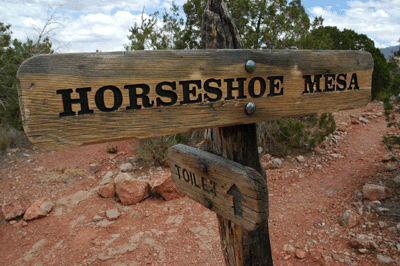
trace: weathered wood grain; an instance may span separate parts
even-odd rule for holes
[[[256,230],[250,231],[222,216],[217,214],[221,245],[226,265],[233,266],[263,265],[272,266],[273,264],[269,235],[268,220],[264,221]],[[206,131],[203,149],[253,168],[263,176],[265,184],[267,183],[264,169],[261,167],[258,153],[256,131],[256,124],[249,124],[207,129]],[[205,49],[226,48],[243,48],[243,44],[238,36],[238,32],[225,3],[220,0],[209,0],[203,15],[202,28],[202,42]],[[264,193],[268,194],[268,189],[265,187]]]
[[[36,56],[23,63],[18,72],[19,95],[24,128],[27,135],[34,144],[45,149],[57,149],[119,139],[135,138],[144,138],[218,126],[245,124],[296,116],[335,111],[348,108],[360,108],[370,101],[371,76],[374,65],[370,53],[355,51],[266,50],[200,50],[198,51],[145,51],[81,54],[57,54]],[[327,75],[347,74],[347,86],[353,73],[357,75],[359,89],[316,93],[305,93],[305,75]],[[59,116],[64,112],[63,95],[57,91],[72,89],[71,100],[80,99],[77,88],[91,88],[86,92],[88,100],[87,104],[92,113],[77,115],[83,109],[80,103],[70,104],[73,116]],[[130,96],[129,90],[126,86],[147,84],[149,89],[147,106],[139,96],[135,102]],[[234,79],[233,87],[240,86],[236,78],[243,78],[243,99],[236,90],[232,90],[232,96],[228,97],[228,79]],[[176,90],[169,86],[162,87],[165,91],[169,91],[169,96],[157,94],[156,85],[164,82],[176,84]],[[282,81],[274,80],[276,94],[283,88],[283,95],[270,96],[270,77],[283,77]],[[245,111],[245,105],[253,101],[257,107],[256,114],[249,116]],[[245,65],[248,60],[252,60],[257,64],[254,73],[248,73],[245,69]],[[217,94],[204,90],[207,79],[211,87],[217,87],[221,94],[219,100]],[[104,91],[100,95],[107,111],[101,110],[95,96],[102,87]],[[114,92],[104,86],[112,86],[121,96],[121,102],[119,107]],[[249,85],[254,77],[254,96],[261,96],[257,98],[250,96]],[[265,91],[262,95],[261,78],[265,81]],[[325,89],[325,78],[322,76],[320,87]],[[137,104],[136,109],[132,108],[132,100]],[[166,106],[156,106],[161,100]],[[143,93],[140,86],[136,94]],[[176,98],[175,102],[170,98],[172,94]],[[192,83],[197,81],[199,86]]]
[[[177,188],[188,197],[205,206],[211,210],[245,228],[250,231],[254,230],[262,223],[268,220],[268,199],[266,183],[262,176],[258,172],[251,168],[242,165],[233,161],[201,150],[183,145],[179,144],[172,147],[168,150],[168,159],[173,180]]]

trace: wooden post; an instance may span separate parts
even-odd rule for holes
[[[268,226],[268,222],[266,221],[254,231],[249,231],[225,218],[217,214],[221,241],[221,246],[225,259],[226,265],[273,265]],[[207,129],[203,149],[257,170],[266,180],[265,172],[261,166],[258,154],[256,131],[256,124],[251,124]],[[209,0],[203,15],[202,28],[202,38],[203,48],[208,49],[243,49],[243,44],[241,41],[236,27],[232,20],[226,5],[220,0]]]

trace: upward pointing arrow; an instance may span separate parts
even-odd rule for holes
[[[228,190],[227,194],[233,196],[233,202],[234,212],[235,216],[239,216],[239,217],[243,218],[243,206],[242,201],[243,203],[244,199],[241,193],[235,184]]]

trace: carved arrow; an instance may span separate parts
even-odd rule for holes
[[[243,218],[243,207],[242,202],[245,201],[244,198],[239,190],[235,184],[227,191],[228,195],[232,195],[233,197],[234,212],[235,216],[239,216],[239,217]]]

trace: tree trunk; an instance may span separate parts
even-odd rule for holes
[[[219,215],[217,215],[222,248],[226,265],[273,265],[270,243],[267,220],[255,231],[248,231]],[[206,130],[205,141],[203,145],[203,149],[257,170],[266,180],[265,171],[261,166],[258,154],[256,131],[256,124],[249,124],[247,125],[242,125],[210,129]],[[209,0],[203,15],[202,28],[202,44],[204,49],[243,49],[243,44],[241,41],[236,27],[230,15],[226,4],[216,0]]]

